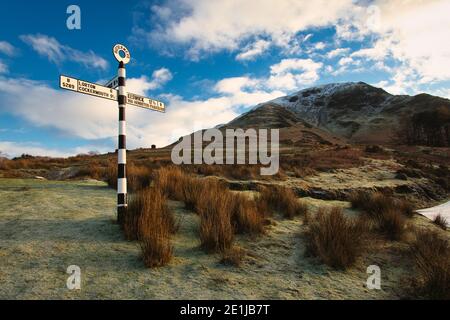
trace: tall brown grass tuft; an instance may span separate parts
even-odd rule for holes
[[[165,265],[172,259],[173,249],[170,242],[172,232],[176,232],[177,226],[174,217],[167,205],[165,195],[159,190],[152,188],[147,188],[137,192],[130,200],[126,213],[123,226],[125,237],[130,240],[139,240],[141,248],[144,264],[148,267],[156,267]]]
[[[131,163],[127,165],[126,171],[127,183],[127,187],[129,192],[136,192],[147,187],[151,185],[152,179],[152,173],[151,169],[145,166],[138,166]],[[110,188],[117,189],[117,164],[110,162],[107,167],[99,171],[98,175],[103,177]],[[91,177],[92,175],[95,173],[91,173]]]
[[[110,163],[105,170],[105,176],[104,178],[106,182],[110,188],[117,189],[117,165],[115,164]]]
[[[139,190],[144,189],[150,185],[152,181],[152,170],[145,166],[138,166],[131,163],[126,167],[127,182],[128,192],[136,192]]]
[[[247,198],[245,195],[239,194],[232,194],[232,209],[231,218],[234,229],[236,233],[244,233],[254,235],[262,234],[264,231],[263,216],[258,210],[255,200]]]
[[[336,269],[346,269],[354,264],[357,259],[362,253],[364,249],[364,236],[366,228],[365,223],[358,219],[352,219],[344,216],[342,209],[338,207],[334,207],[329,210],[321,207],[314,217],[309,217],[308,224],[308,228],[305,235],[307,246],[306,254],[317,257],[324,263]]]
[[[447,229],[447,221],[445,217],[444,217],[440,214],[439,214],[434,218],[433,223],[442,229],[445,230]]]
[[[156,171],[154,176],[155,184],[155,188],[162,190],[165,195],[171,199],[176,200],[183,200],[183,192],[182,188],[185,180],[187,177],[185,173],[178,167],[174,166],[169,166],[167,167],[163,167]]]
[[[200,223],[199,234],[202,248],[207,252],[223,252],[231,248],[234,240],[233,227],[231,223],[231,213],[232,209],[231,204],[231,195],[228,191],[223,194],[219,184],[212,184],[205,189],[196,206],[200,217]]]
[[[263,187],[260,192],[259,200],[263,203],[261,207],[267,206],[273,210],[279,211],[281,213],[287,218],[291,219],[299,215],[305,215],[308,209],[307,205],[303,202],[298,200],[295,194],[292,189],[281,186],[273,186],[271,187]]]
[[[200,180],[200,179],[187,176],[181,181],[181,185],[182,199],[185,204],[185,208],[189,210],[193,210],[198,211],[197,205],[206,190],[213,188],[214,190],[218,190],[217,182],[215,182],[209,179]]]
[[[437,299],[450,299],[450,246],[448,240],[440,237],[438,233],[427,231],[419,231],[416,235],[416,241],[412,244],[410,248],[418,275],[413,278],[412,296],[416,298]]]
[[[402,240],[405,234],[407,225],[406,217],[412,217],[413,211],[411,204],[410,204],[404,200],[394,198],[378,192],[370,193],[361,191],[352,194],[350,197],[350,202],[352,203],[352,207],[363,210],[363,214],[362,217],[367,219],[374,223],[377,231],[391,240]]]

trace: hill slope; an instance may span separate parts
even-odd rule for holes
[[[275,127],[282,128],[289,127],[296,123],[303,125],[307,123],[332,134],[348,139],[353,142],[385,143],[390,141],[401,119],[425,110],[433,110],[439,107],[450,108],[450,100],[425,94],[420,94],[415,96],[401,95],[392,95],[380,88],[376,88],[362,82],[355,83],[349,82],[347,83],[334,83],[305,89],[291,95],[283,97],[258,105],[250,111],[227,124],[232,126]],[[275,115],[269,113],[276,110],[279,114]],[[283,107],[287,112],[283,111],[278,107]]]

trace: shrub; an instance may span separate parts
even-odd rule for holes
[[[207,189],[205,188],[196,206],[200,217],[200,223],[199,234],[202,248],[207,252],[223,252],[231,248],[234,240],[233,228],[231,222],[232,200],[229,192],[222,193],[219,184],[211,184]]]
[[[301,215],[306,213],[308,209],[306,203],[298,201],[296,196],[292,189],[281,186],[272,186],[271,188],[263,187],[260,192],[260,196],[259,200],[266,204],[262,206],[267,206],[273,210],[278,211],[284,215],[284,217],[292,219],[296,216]]]
[[[418,276],[413,278],[412,296],[430,299],[450,299],[450,247],[448,241],[440,237],[438,233],[427,231],[422,231],[417,233],[415,242],[411,245],[410,249],[413,257]]]
[[[364,249],[364,240],[365,224],[360,220],[345,217],[340,207],[334,207],[329,210],[320,207],[315,216],[308,219],[308,228],[305,235],[307,248],[305,254],[317,257],[324,263],[336,269],[345,269],[351,266],[362,253]]]
[[[232,209],[231,218],[234,229],[236,233],[245,233],[254,235],[264,233],[263,215],[258,212],[258,210],[255,200],[249,199],[244,195],[238,194],[232,194]]]
[[[147,188],[136,193],[131,199],[124,218],[124,224],[123,226],[125,237],[130,240],[139,240],[142,252],[142,256],[144,263],[147,267],[155,267],[167,264],[172,258],[173,249],[170,243],[171,234],[176,231],[177,225],[172,213],[167,206],[165,195],[160,190]]]
[[[445,218],[440,214],[439,214],[434,218],[433,223],[438,226],[444,230],[448,229],[447,228],[447,222]]]

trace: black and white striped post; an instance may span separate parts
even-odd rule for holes
[[[130,56],[128,49],[124,46],[119,44],[113,47],[113,51],[114,55],[119,62],[118,71],[118,101],[119,117],[118,140],[118,163],[117,192],[117,219],[119,224],[123,223],[123,219],[128,202],[127,195],[126,159],[126,116],[125,118],[127,101],[126,82],[126,73],[125,64],[129,62]],[[120,56],[122,52],[123,56]]]
[[[130,60],[130,54],[127,48],[120,44],[113,46],[113,53],[116,59],[119,63],[117,76],[110,80],[104,85],[97,84],[71,77],[60,75],[60,87],[71,91],[111,100],[118,101],[119,117],[118,149],[117,147],[118,158],[117,197],[117,217],[118,223],[122,224],[128,204],[127,193],[126,158],[126,104],[160,112],[165,112],[165,107],[164,103],[156,100],[126,91],[126,73],[125,66]]]

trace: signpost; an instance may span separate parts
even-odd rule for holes
[[[118,78],[117,76],[107,82],[105,85],[106,87],[115,89],[116,88],[117,88],[119,84],[118,82]]]
[[[119,116],[118,139],[118,160],[117,195],[117,218],[119,223],[122,223],[128,202],[127,195],[126,160],[126,126],[125,113],[127,104],[152,110],[161,112],[165,112],[165,107],[164,103],[156,100],[132,93],[126,92],[126,73],[125,66],[130,60],[130,54],[128,50],[124,45],[116,44],[113,48],[113,53],[116,59],[119,63],[117,76],[107,82],[104,86],[86,81],[63,75],[60,76],[60,87],[64,89],[93,96],[111,100],[118,101]]]
[[[136,106],[161,112],[164,112],[164,105],[162,102],[145,97],[135,94],[131,93],[127,93],[127,103]]]
[[[61,88],[86,94],[107,99],[117,101],[117,90],[112,89],[104,86],[70,77],[61,75],[60,78],[60,86]]]

